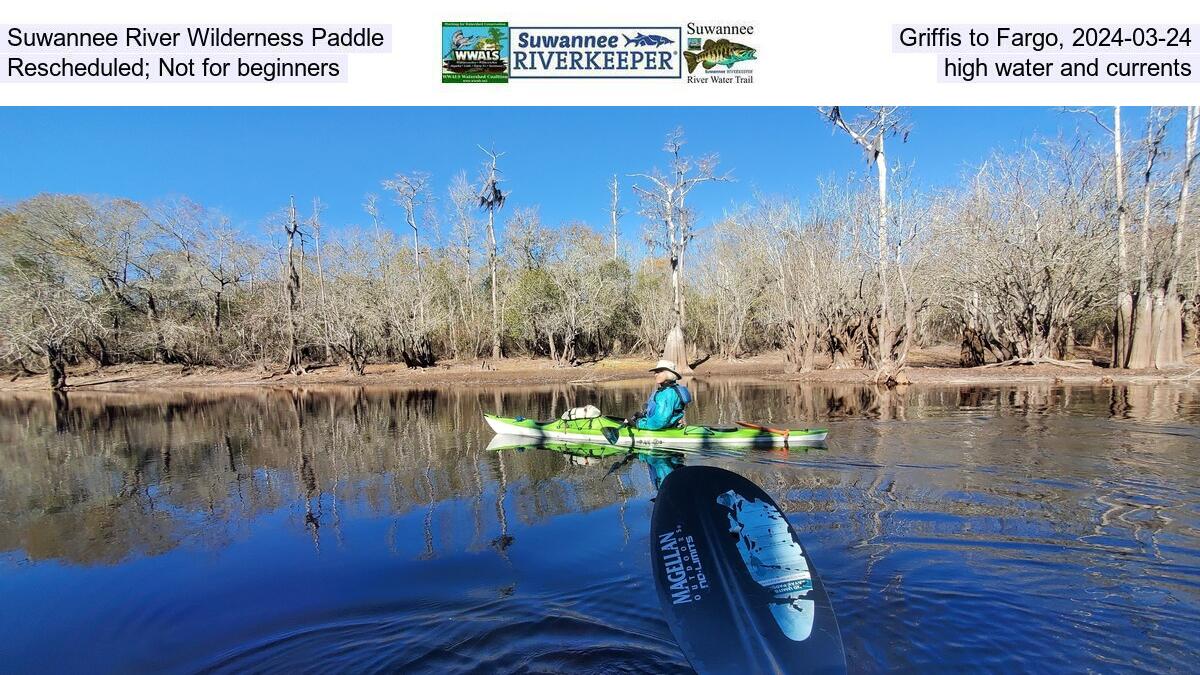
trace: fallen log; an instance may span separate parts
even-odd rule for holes
[[[1020,357],[1011,359],[1005,361],[977,366],[976,368],[981,369],[1017,366],[1034,366],[1043,364],[1076,369],[1082,368],[1094,365],[1092,361],[1088,359],[1081,359],[1061,360],[1044,357],[1034,358],[1023,358]]]

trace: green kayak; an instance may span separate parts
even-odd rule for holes
[[[604,434],[605,428],[618,430],[615,445],[626,447],[669,447],[692,448],[715,447],[781,447],[819,443],[825,440],[828,430],[823,428],[807,429],[776,429],[742,422],[736,427],[722,427],[691,425],[655,431],[632,429],[624,425],[620,418],[608,416],[569,420],[558,419],[544,422],[518,417],[510,418],[485,413],[486,421],[496,434],[578,443],[608,444]]]

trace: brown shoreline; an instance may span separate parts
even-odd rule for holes
[[[369,364],[365,374],[357,377],[338,365],[316,367],[304,375],[295,376],[254,367],[230,368],[208,367],[186,368],[178,365],[130,364],[97,369],[75,369],[68,375],[69,391],[126,391],[222,387],[259,387],[278,388],[324,386],[393,386],[586,384],[650,379],[647,370],[654,362],[648,358],[612,358],[577,367],[559,366],[546,359],[512,358],[495,361],[449,362],[427,369],[410,369],[400,364]],[[1200,384],[1200,352],[1189,355],[1187,367],[1161,371],[1117,371],[1096,366],[1073,368],[1047,365],[994,368],[962,368],[947,365],[949,348],[932,348],[915,355],[906,373],[914,385],[979,385],[1021,383],[1095,384],[1172,382]],[[871,384],[871,371],[863,369],[820,369],[807,373],[786,373],[786,362],[778,353],[734,361],[710,360],[696,368],[696,378],[736,376],[753,377],[762,381],[856,384]],[[11,378],[0,381],[0,392],[29,392],[49,389],[45,375]]]

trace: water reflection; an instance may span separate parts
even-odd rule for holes
[[[842,620],[848,656],[859,669],[912,668],[1186,669],[1200,642],[1200,456],[1200,390],[1185,386],[863,388],[719,379],[695,382],[692,420],[727,424],[739,419],[832,428],[827,449],[671,455],[665,467],[623,453],[589,462],[552,449],[490,450],[484,411],[548,418],[587,401],[619,414],[639,407],[644,389],[611,384],[493,389],[326,388],[8,396],[0,400],[0,590],[9,600],[0,625],[10,637],[7,663],[39,669],[282,669],[319,664],[341,669],[629,670],[659,673],[687,669],[659,615],[649,577],[647,531],[651,497],[670,461],[722,464],[756,481],[788,511],[820,568]]]

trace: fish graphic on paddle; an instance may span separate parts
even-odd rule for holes
[[[793,538],[786,519],[774,506],[757,499],[749,500],[733,490],[729,490],[717,497],[717,503],[728,509],[729,531],[737,536],[737,548],[747,569],[758,584],[774,593],[775,597],[769,608],[779,627],[790,640],[801,641],[808,639],[813,627],[815,602],[805,597],[813,590],[812,577],[802,548]]]
[[[687,62],[689,73],[694,72],[698,65],[703,65],[706,71],[718,65],[730,68],[736,63],[743,61],[756,59],[755,49],[743,44],[731,42],[727,39],[714,40],[706,40],[700,52],[685,51],[684,56]]]

